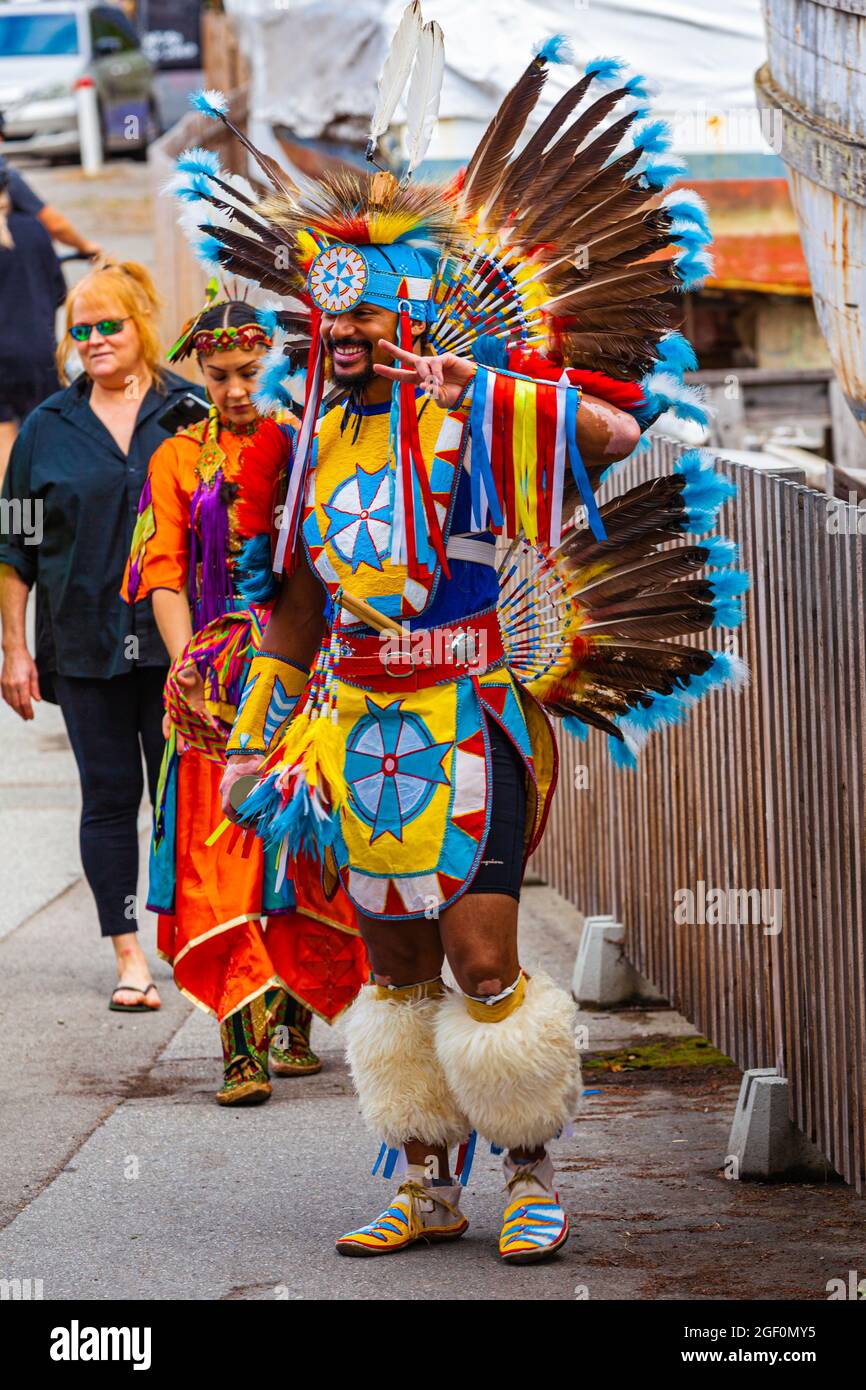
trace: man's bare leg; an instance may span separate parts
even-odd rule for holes
[[[518,902],[505,894],[473,894],[469,892],[443,912],[439,920],[384,923],[361,916],[360,925],[376,984],[402,986],[437,977],[446,956],[460,990],[476,999],[498,995],[515,981],[520,971],[517,940]],[[408,1163],[423,1165],[432,1157],[440,1166],[437,1176],[448,1178],[450,1172],[448,1152],[412,1140],[405,1145]],[[544,1146],[511,1152],[515,1162],[530,1163],[544,1155]]]
[[[442,915],[440,930],[445,953],[463,997],[452,995],[444,1001],[435,1022],[435,1050],[455,1102],[477,1130],[504,1150],[504,1213],[498,1253],[507,1262],[534,1262],[554,1255],[568,1237],[568,1222],[555,1191],[555,1172],[546,1145],[574,1116],[579,1094],[579,1069],[574,1039],[574,1005],[569,995],[540,971],[529,980],[520,969],[517,939],[518,902],[508,894],[468,893]]]
[[[440,929],[443,948],[457,983],[464,993],[474,998],[495,997],[514,983],[520,972],[518,949],[518,902],[510,895],[468,892],[442,914]],[[545,1155],[544,1145],[527,1150],[510,1150],[512,1159],[519,1164],[532,1163]]]
[[[466,1138],[471,1127],[451,1094],[435,1049],[435,1020],[446,998],[440,974],[444,957],[437,922],[419,919],[387,924],[363,917],[360,926],[373,970],[373,983],[363,988],[348,1015],[346,1026],[347,1054],[363,1117],[372,1132],[406,1154],[407,1171],[384,1213],[370,1224],[351,1230],[337,1240],[336,1249],[342,1255],[379,1255],[397,1252],[421,1239],[427,1242],[459,1238],[469,1225],[459,1211],[461,1189],[450,1176],[449,1149]]]
[[[359,914],[359,925],[371,964],[375,983],[382,986],[400,987],[434,979],[440,975],[444,957],[438,922],[434,920],[415,920],[399,923],[384,923]],[[442,1146],[433,1146],[411,1138],[404,1145],[407,1161],[411,1165],[432,1168],[431,1176],[447,1180],[450,1176],[450,1162],[448,1149]]]

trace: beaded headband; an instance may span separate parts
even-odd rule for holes
[[[255,310],[250,306],[251,317],[250,322],[237,326],[221,326],[215,329],[197,329],[202,317],[211,309],[221,307],[231,301],[217,298],[219,287],[215,277],[208,282],[205,301],[200,310],[185,323],[177,340],[166,353],[167,362],[173,363],[196,353],[204,355],[237,349],[248,350],[260,345],[270,348],[273,342],[273,335],[255,316]]]
[[[270,347],[273,341],[271,336],[259,322],[251,322],[237,327],[232,326],[222,327],[215,330],[202,330],[194,333],[192,340],[192,349],[197,353],[206,355],[216,352],[238,349],[249,350],[260,345]]]

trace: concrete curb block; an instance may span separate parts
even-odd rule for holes
[[[838,1176],[825,1157],[791,1120],[788,1113],[788,1080],[774,1068],[759,1068],[744,1072],[728,1145],[728,1161],[735,1160],[737,1178],[741,1180],[804,1179],[835,1180]]]
[[[572,995],[582,1008],[611,1008],[630,1002],[641,1002],[657,1004],[667,1002],[655,988],[639,974],[625,956],[624,946],[625,934],[624,926],[609,915],[593,915],[585,919],[572,980]]]

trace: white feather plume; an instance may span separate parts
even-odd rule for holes
[[[396,31],[379,79],[377,103],[371,120],[368,145],[368,156],[372,153],[377,141],[387,130],[406,85],[419,42],[423,26],[420,0],[412,0],[405,10],[401,21]]]
[[[436,21],[430,21],[422,30],[407,98],[406,142],[409,175],[421,162],[430,144],[437,122],[444,72],[444,35]]]

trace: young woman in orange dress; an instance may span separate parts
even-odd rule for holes
[[[196,353],[211,404],[206,418],[180,428],[152,457],[124,582],[123,598],[136,603],[150,594],[157,623],[173,663],[167,686],[166,744],[151,852],[149,907],[159,914],[158,946],[182,992],[220,1021],[225,1077],[216,1099],[226,1105],[260,1103],[271,1095],[270,1075],[312,1074],[322,1066],[309,1044],[312,1012],[331,1023],[352,1002],[368,971],[352,908],[344,895],[326,903],[314,871],[281,881],[275,854],[257,843],[243,846],[227,837],[207,843],[222,818],[218,785],[224,768],[223,748],[250,660],[268,616],[267,607],[251,604],[241,591],[244,546],[256,546],[271,531],[285,454],[280,423],[260,416],[252,399],[272,332],[247,303],[231,300],[210,304],[189,324],[169,354],[170,361]],[[290,704],[273,710],[273,719],[286,723],[292,712]]]

